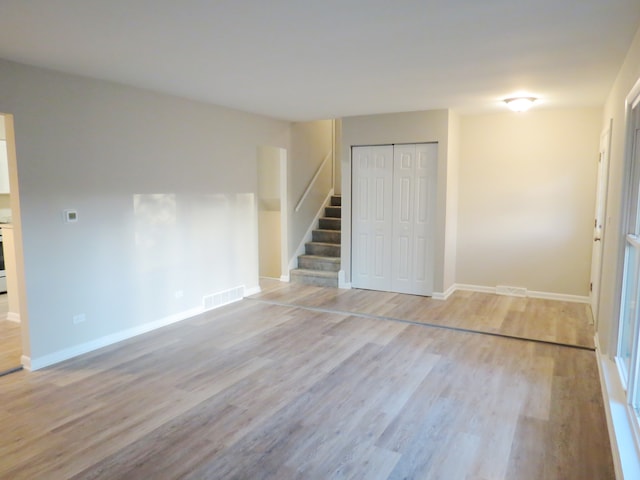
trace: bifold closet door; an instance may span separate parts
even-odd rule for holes
[[[354,147],[352,151],[353,178],[352,201],[352,285],[358,288],[391,291],[392,226],[393,154],[393,145],[369,147]]]
[[[353,181],[352,203],[353,209],[352,220],[352,286],[359,288],[423,295],[431,295],[433,291],[433,257],[437,164],[437,144],[417,144],[410,145],[354,147],[352,151]]]
[[[418,144],[416,145],[396,145],[394,149],[393,225],[392,232],[392,291],[402,293],[428,295],[433,294],[433,233],[434,229],[437,152],[437,144]]]

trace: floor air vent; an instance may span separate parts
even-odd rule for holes
[[[209,295],[203,296],[203,306],[204,310],[209,310],[223,306],[234,302],[240,300],[244,297],[244,286],[239,286],[224,291]]]

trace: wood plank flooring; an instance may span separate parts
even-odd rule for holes
[[[2,373],[21,366],[21,358],[22,352],[20,324],[6,320],[6,316],[8,309],[8,302],[6,294],[0,294],[0,374]]]
[[[406,479],[581,479],[614,479],[614,475],[594,352],[583,349],[451,330],[379,318],[271,304],[254,297],[37,372],[20,372],[0,378],[0,478],[10,479]],[[409,306],[396,296],[392,308],[383,296],[354,297],[360,307],[375,315]],[[520,317],[533,316],[532,324],[551,325],[545,318],[565,308],[548,304],[529,310],[526,301],[520,308]],[[453,312],[443,309],[439,315],[457,319],[476,311],[472,305],[464,308],[459,298]],[[283,303],[292,303],[295,294],[274,288],[271,293]],[[318,289],[314,294],[324,306],[333,293]]]
[[[576,346],[594,349],[594,334],[589,304],[509,296],[463,291],[458,291],[445,301],[419,296],[355,289],[325,289],[264,279],[261,284],[263,292],[250,298],[278,303],[350,313],[357,313],[459,329]]]
[[[20,359],[22,354],[21,339],[21,333],[20,324],[3,319],[0,319],[0,373],[4,372],[17,367],[21,366]]]

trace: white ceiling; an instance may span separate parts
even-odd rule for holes
[[[491,111],[503,107],[499,100],[518,92],[540,96],[539,107],[602,106],[640,22],[640,0],[179,0],[0,0],[0,58],[114,81],[289,120],[306,120],[374,113],[453,108],[465,113]]]

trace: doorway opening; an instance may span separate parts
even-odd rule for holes
[[[611,134],[611,122],[609,128],[602,133],[600,143],[600,149],[598,163],[598,169],[595,213],[590,286],[590,300],[593,320],[597,332],[600,298],[600,282],[602,267],[602,253],[605,235],[606,217],[607,188],[609,173],[609,162]]]
[[[269,278],[288,281],[288,226],[287,207],[288,203],[287,190],[287,151],[283,148],[267,146],[260,146],[257,153],[257,168],[258,188],[257,192],[258,212],[259,266],[259,277],[264,278]]]
[[[15,143],[13,131],[13,116],[0,114],[0,246],[1,250],[0,255],[1,260],[0,271],[0,376],[22,369],[24,326],[20,315],[19,294],[17,275],[16,245],[13,216],[17,203],[17,177],[15,157]]]

